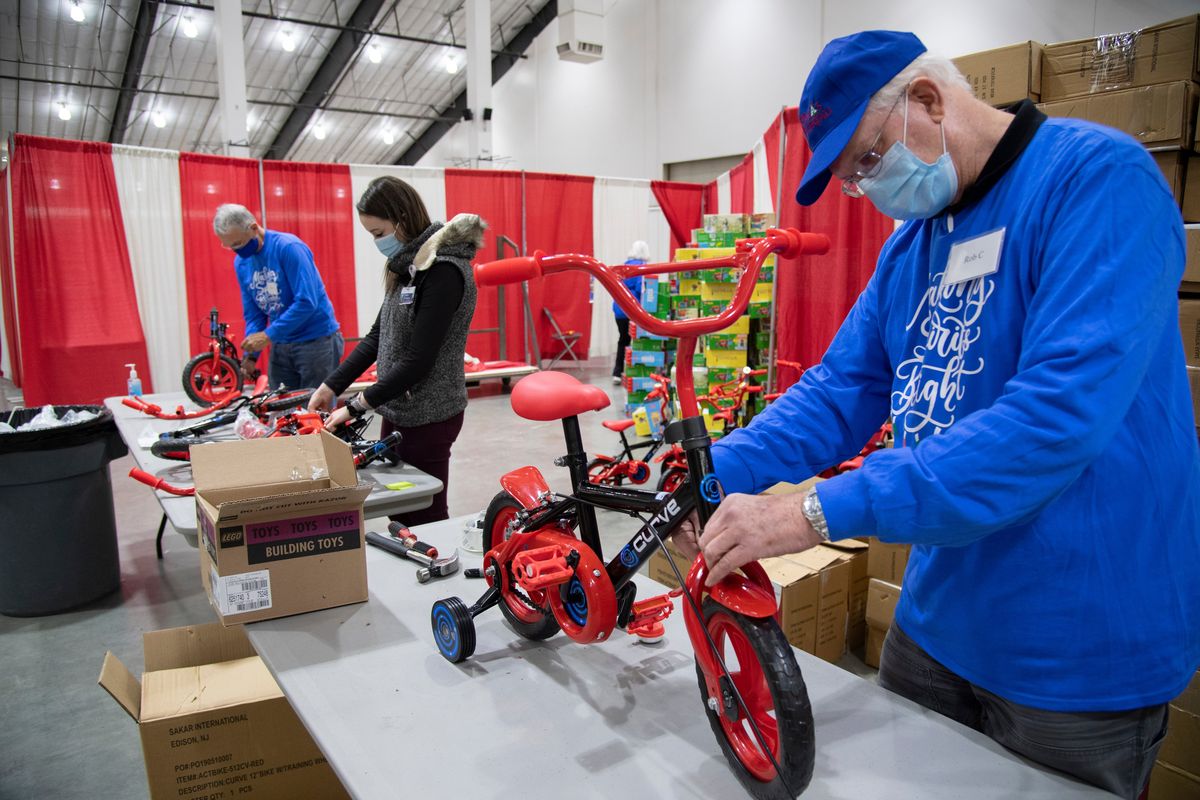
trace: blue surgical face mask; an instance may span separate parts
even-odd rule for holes
[[[261,243],[257,235],[256,235],[234,251],[238,256],[246,258],[256,255],[261,250]]]
[[[879,168],[874,176],[860,179],[857,184],[880,212],[895,219],[906,220],[928,218],[936,215],[948,206],[957,192],[958,182],[956,170],[946,147],[944,129],[940,124],[944,153],[933,163],[924,162],[906,147],[908,104],[906,100],[904,118],[904,140],[894,144],[881,159]]]
[[[405,243],[394,234],[387,234],[374,240],[375,244],[378,249],[385,257],[389,259],[396,255],[403,247]]]

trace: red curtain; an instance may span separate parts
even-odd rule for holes
[[[819,362],[837,330],[872,274],[881,247],[894,228],[892,220],[879,213],[866,199],[853,200],[841,192],[837,181],[831,181],[827,190],[815,204],[806,208],[795,202],[794,192],[810,159],[810,153],[800,125],[796,107],[785,112],[787,142],[783,175],[783,207],[779,213],[780,226],[827,234],[832,242],[831,253],[780,262],[777,274],[777,353],[779,358],[797,361],[808,367]],[[781,370],[782,375],[790,385],[798,377],[793,370]]]
[[[777,115],[763,135],[764,145],[770,188],[770,195],[774,204],[778,198],[779,174],[779,152],[781,131],[780,126],[780,115]],[[789,195],[785,192],[783,199],[785,204],[790,200]]]
[[[753,164],[753,154],[751,153],[745,156],[740,164],[731,169],[730,174],[731,198],[731,214],[748,214],[753,213],[754,197]]]
[[[8,223],[8,201],[7,180],[9,176],[7,168],[0,171],[0,235],[0,290],[3,294],[3,322],[9,353],[9,358],[12,374],[8,377],[19,387],[22,381],[21,374],[20,349],[18,345],[15,306],[15,297],[11,273],[10,252],[11,234]]]
[[[652,191],[662,210],[670,228],[671,235],[670,252],[672,259],[676,249],[683,246],[691,240],[691,231],[702,225],[702,198],[705,192],[705,186],[697,184],[667,181],[651,181]],[[715,213],[715,206],[707,213]]]
[[[218,307],[222,321],[231,323],[229,336],[238,345],[246,330],[242,316],[241,296],[233,266],[234,254],[222,247],[213,230],[213,217],[218,206],[225,203],[242,204],[261,221],[261,206],[258,161],[181,152],[179,159],[188,322],[192,353],[200,352],[208,342],[208,315],[211,307]]]
[[[354,213],[349,166],[342,164],[334,164],[263,161],[264,204],[268,228],[297,236],[310,248],[341,327],[343,337],[358,337],[353,232],[353,226],[358,223]]]
[[[125,394],[126,363],[137,363],[146,393],[152,391],[147,358],[109,144],[16,135],[12,156],[13,226],[16,296],[20,317],[24,400],[27,405],[82,403],[95,403],[107,396]]]
[[[526,173],[526,227],[528,252],[541,250],[549,254],[572,253],[593,254],[593,200],[594,178],[553,174]],[[589,275],[578,270],[547,276],[542,282],[543,306],[552,313],[560,330],[577,332],[582,335],[572,349],[581,358],[586,358],[590,339],[591,313]],[[554,330],[544,312],[538,312],[539,344],[543,356],[554,357],[562,347],[552,339]]]
[[[488,223],[483,247],[478,253],[474,263],[483,263],[497,258],[496,236],[506,236],[519,246],[522,242],[521,209],[521,173],[513,171],[495,171],[447,169],[445,173],[446,211],[448,219],[459,213],[475,213]],[[504,286],[506,360],[524,360],[525,348],[523,342],[525,327],[520,285]],[[479,287],[476,310],[471,326],[473,330],[498,327],[498,289],[494,287]],[[487,361],[500,358],[499,339],[495,333],[469,335],[467,353]],[[531,309],[535,319],[542,317],[540,281],[530,283]],[[510,249],[506,248],[505,257],[513,255]]]
[[[717,182],[714,180],[704,185],[702,215],[713,214],[719,214]]]

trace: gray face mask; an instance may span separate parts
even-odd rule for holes
[[[401,240],[394,234],[390,235],[385,235],[374,240],[376,247],[385,257],[390,259],[398,253],[403,247],[405,242]]]
[[[933,163],[924,162],[906,147],[908,107],[907,101],[905,107],[903,140],[894,144],[882,158],[879,169],[873,177],[860,179],[859,187],[880,212],[895,219],[906,220],[934,217],[948,206],[958,189],[958,178],[953,162],[946,148],[944,128],[939,124],[942,134],[943,154]]]

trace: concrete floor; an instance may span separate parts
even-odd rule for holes
[[[169,529],[164,540],[165,559],[155,559],[154,540],[161,512],[149,489],[126,478],[133,459],[126,457],[111,464],[122,574],[121,590],[97,602],[71,612],[40,618],[0,617],[0,701],[4,723],[0,729],[0,800],[47,798],[130,799],[147,797],[140,743],[135,725],[95,682],[106,650],[111,650],[138,676],[143,669],[141,637],[145,631],[211,621],[214,617],[200,587],[198,551]],[[528,464],[539,467],[557,492],[570,489],[565,470],[553,466],[554,458],[565,453],[560,422],[537,423],[517,418],[496,383],[473,390],[463,429],[453,451],[448,507],[452,516],[481,512],[499,489],[497,478],[506,471]],[[618,437],[600,426],[601,420],[620,418],[624,392],[608,380],[609,365],[596,361],[573,372],[608,391],[614,402],[608,409],[581,418],[585,448],[590,452],[611,452]],[[600,512],[606,554],[631,537],[639,522],[614,512]],[[10,385],[0,387],[0,406],[19,401]],[[862,675],[871,672],[850,655],[842,665]]]

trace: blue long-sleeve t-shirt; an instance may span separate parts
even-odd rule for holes
[[[299,238],[291,234],[266,229],[263,244],[258,253],[248,257],[236,256],[234,264],[240,288],[247,335],[263,331],[273,343],[303,342],[330,335],[340,328],[311,251]]]
[[[634,276],[624,279],[623,283],[640,302],[643,276]],[[615,300],[611,302],[614,313],[617,320],[628,320],[628,315]],[[647,263],[644,259],[632,258],[628,258],[624,263],[626,264],[639,265]]]
[[[1185,261],[1181,217],[1164,179],[1142,147],[1124,134],[1079,120],[1047,119],[1017,159],[981,199],[953,213],[906,223],[885,244],[871,279],[820,363],[748,426],[713,446],[716,471],[727,492],[756,492],[781,480],[799,481],[851,455],[890,414],[897,448],[874,453],[859,470],[820,483],[817,491],[833,538],[868,535],[913,545],[895,620],[931,656],[967,680],[1014,702],[1056,711],[1124,710],[1162,703],[1180,694],[1200,661],[1200,462],[1177,314],[1176,292]],[[954,284],[945,277],[953,245],[965,242],[958,255],[995,240],[978,238],[1003,230],[996,271]]]

